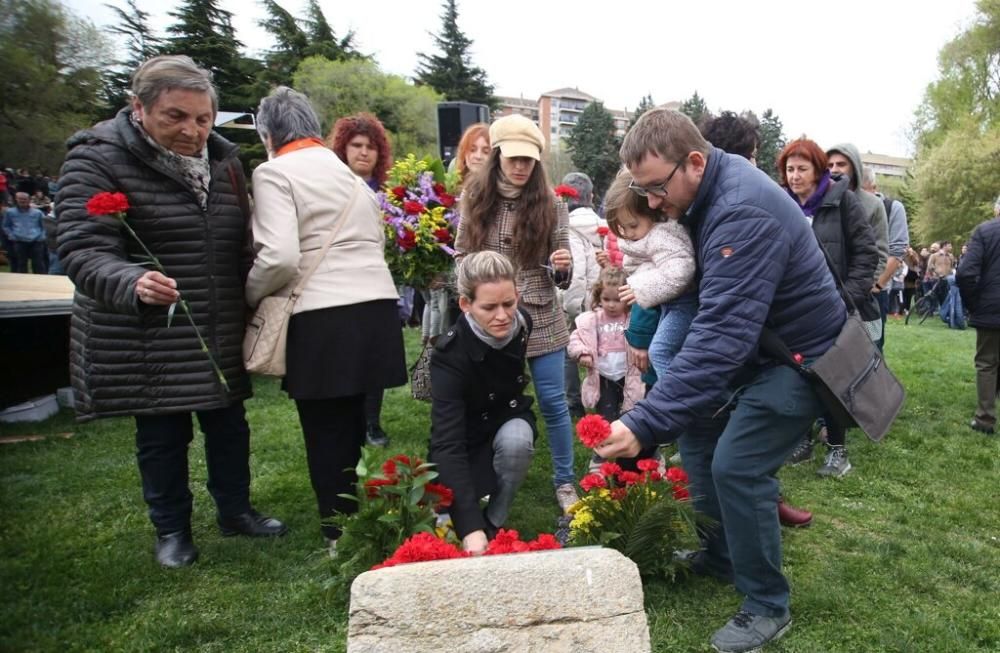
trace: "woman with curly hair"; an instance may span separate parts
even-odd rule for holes
[[[540,161],[545,139],[537,126],[524,116],[510,115],[495,121],[488,130],[492,151],[484,167],[466,179],[461,204],[461,217],[455,245],[460,256],[486,250],[499,252],[513,260],[517,271],[516,282],[522,307],[532,320],[534,327],[528,341],[527,358],[551,447],[556,498],[564,512],[578,500],[574,485],[572,428],[565,393],[564,364],[569,336],[566,321],[556,295],[556,287],[568,288],[572,261],[569,245],[567,205],[555,197]]]
[[[386,181],[387,173],[392,163],[391,150],[384,127],[376,116],[363,112],[338,119],[328,137],[328,144],[341,160],[345,162],[354,173],[366,181],[373,191],[377,191]]]
[[[373,191],[378,191],[385,183],[388,171],[392,163],[391,149],[382,123],[372,114],[361,112],[337,120],[327,139],[329,146],[354,174],[363,179]],[[367,424],[366,442],[372,446],[387,447],[390,439],[381,426],[380,421],[383,392],[371,392],[366,396],[365,409]]]

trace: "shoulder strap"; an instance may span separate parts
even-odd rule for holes
[[[249,196],[246,185],[245,175],[236,174],[236,166],[240,165],[238,158],[230,161],[228,169],[230,180],[235,193],[237,196],[237,200],[248,226],[251,218],[251,209],[249,203]]]
[[[355,176],[353,189],[349,201],[330,231],[326,241],[315,257],[313,261],[297,283],[289,298],[291,303],[294,303],[300,295],[305,285],[319,265],[332,245],[340,229],[347,220],[358,196],[361,183],[359,178]]]

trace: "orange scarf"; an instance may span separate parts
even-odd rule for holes
[[[314,137],[309,137],[292,141],[284,145],[275,153],[275,157],[306,148],[317,147],[325,147],[325,143],[321,139]]]

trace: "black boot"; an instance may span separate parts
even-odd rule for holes
[[[372,446],[384,448],[388,446],[390,441],[388,436],[378,423],[373,424],[368,424],[366,434],[366,444]]]
[[[228,517],[218,517],[217,521],[222,535],[226,537],[240,535],[251,537],[276,537],[285,535],[289,530],[285,524],[274,518],[263,515],[251,508],[248,512]]]
[[[191,565],[197,560],[199,553],[193,542],[190,530],[183,530],[170,533],[158,534],[155,551],[155,556],[158,563],[167,568],[179,568]]]

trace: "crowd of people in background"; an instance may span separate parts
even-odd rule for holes
[[[666,465],[660,447],[674,443],[691,480],[695,508],[719,524],[701,532],[701,549],[678,554],[695,571],[735,585],[744,602],[711,640],[717,651],[746,651],[780,637],[791,624],[788,583],[782,572],[780,526],[808,527],[813,514],[785,502],[776,478],[782,466],[811,460],[816,440],[826,449],[818,475],[835,479],[851,472],[846,428],[824,410],[812,386],[792,368],[769,361],[756,347],[763,327],[771,329],[808,363],[828,350],[850,311],[859,314],[872,341],[883,346],[886,318],[906,314],[921,295],[983,264],[983,244],[1000,236],[978,231],[967,259],[956,260],[949,242],[911,247],[903,202],[882,196],[854,144],[821,145],[804,137],[789,142],[779,155],[777,184],[755,167],[760,137],[754,124],[728,111],[697,126],[681,113],[658,109],[645,113],[630,130],[621,149],[622,169],[601,198],[584,172],[566,174],[557,195],[542,163],[546,140],[534,122],[516,114],[467,128],[452,165],[462,180],[454,269],[420,290],[421,314],[411,315],[411,291],[396,286],[385,261],[383,219],[374,192],[381,189],[394,159],[386,132],[376,115],[342,116],[325,137],[307,97],[287,87],[276,88],[257,109],[257,129],[270,159],[253,170],[251,200],[235,146],[211,130],[218,100],[209,73],[184,56],[160,56],[143,63],[133,77],[134,100],[114,118],[75,134],[59,178],[19,171],[2,177],[3,243],[13,272],[67,273],[75,285],[70,371],[81,419],[127,414],[135,419],[138,466],[160,565],[180,568],[196,561],[187,455],[196,417],[204,433],[209,485],[221,534],[276,538],[288,532],[283,522],[258,512],[250,502],[249,425],[243,405],[251,390],[240,349],[246,311],[268,296],[290,292],[307,267],[315,270],[299,290],[288,330],[283,389],[296,406],[322,533],[333,554],[340,531],[329,518],[353,510],[354,469],[364,445],[390,445],[380,420],[383,391],[407,382],[401,325],[414,318],[431,355],[431,431],[427,451],[455,495],[450,517],[466,551],[481,553],[506,519],[533,460],[537,402],[553,464],[552,488],[561,528],[578,498],[572,422],[593,411],[612,422],[612,437],[591,452],[591,470],[612,458],[626,468],[645,457]],[[997,324],[982,322],[981,404],[971,427],[992,432],[996,419]],[[167,273],[134,264],[142,250],[113,217],[87,215],[86,201],[102,190],[127,194],[129,224]],[[167,312],[184,291],[193,325],[175,324],[166,338]],[[996,300],[968,294],[977,307]]]

